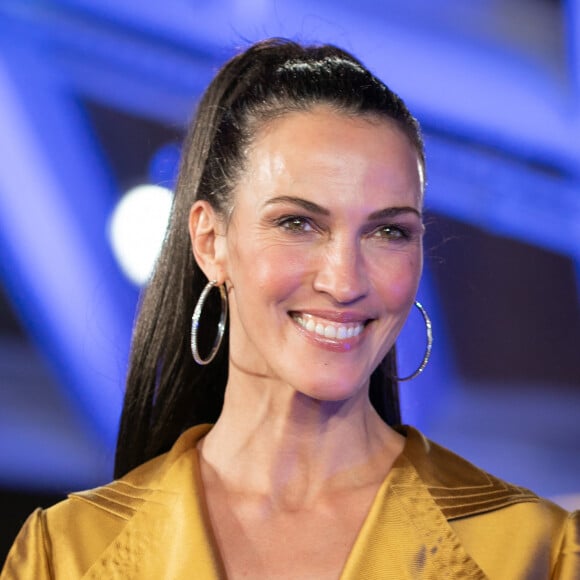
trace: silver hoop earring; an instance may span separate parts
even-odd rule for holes
[[[217,287],[220,292],[221,302],[221,312],[216,339],[212,348],[207,358],[203,359],[200,355],[197,344],[199,322],[205,301],[211,289],[217,285],[217,281],[214,280],[207,283],[200,296],[195,307],[192,318],[191,335],[191,348],[193,357],[196,363],[200,365],[207,365],[214,359],[220,347],[224,335],[228,311],[227,295],[223,285]]]
[[[401,378],[395,377],[392,379],[398,382],[402,382],[414,379],[424,371],[430,359],[433,341],[432,328],[432,323],[425,309],[419,301],[415,301],[414,304],[422,314],[426,326],[427,344],[423,359],[417,370],[409,376]]]

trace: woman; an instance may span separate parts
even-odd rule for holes
[[[348,53],[331,46],[312,48],[277,39],[256,44],[229,62],[219,73],[205,94],[185,147],[170,230],[155,273],[143,301],[136,328],[116,463],[117,482],[77,495],[50,509],[33,513],[15,543],[5,569],[6,578],[468,578],[580,578],[580,519],[525,490],[494,478],[426,439],[413,429],[400,427],[394,344],[413,304],[422,269],[422,210],[425,175],[423,147],[418,125],[401,100]]]

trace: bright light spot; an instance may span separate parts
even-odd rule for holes
[[[173,195],[169,189],[154,185],[142,185],[129,190],[118,203],[113,213],[109,227],[109,238],[116,258],[122,270],[131,281],[138,285],[144,285],[148,280],[152,272],[163,242],[168,222]]]

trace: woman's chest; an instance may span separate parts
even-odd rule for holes
[[[363,497],[359,493],[356,498],[343,498],[341,502],[312,508],[289,511],[274,510],[260,506],[253,502],[238,502],[209,500],[211,521],[214,534],[229,580],[244,578],[293,579],[338,579],[348,558],[367,513],[374,494],[370,492]]]

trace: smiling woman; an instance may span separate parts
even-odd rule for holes
[[[580,573],[580,519],[530,492],[501,481],[400,424],[394,343],[414,302],[422,268],[424,153],[418,125],[399,98],[348,53],[332,46],[308,47],[273,39],[253,46],[226,64],[205,93],[186,144],[167,238],[137,321],[117,454],[116,481],[105,487],[73,495],[63,503],[30,516],[12,550],[3,573],[6,578],[124,577],[129,578],[514,578],[577,578]]]
[[[190,225],[196,259],[207,277],[227,286],[231,314],[229,394],[238,393],[248,404],[249,391],[258,398],[248,408],[258,408],[260,401],[303,393],[316,400],[369,399],[366,393],[368,378],[391,349],[413,303],[420,276],[422,261],[421,240],[423,228],[421,220],[422,185],[419,156],[404,133],[390,121],[346,116],[320,104],[307,112],[290,113],[269,123],[256,136],[246,156],[245,170],[233,192],[233,209],[226,224],[208,201],[197,201],[193,206]]]

